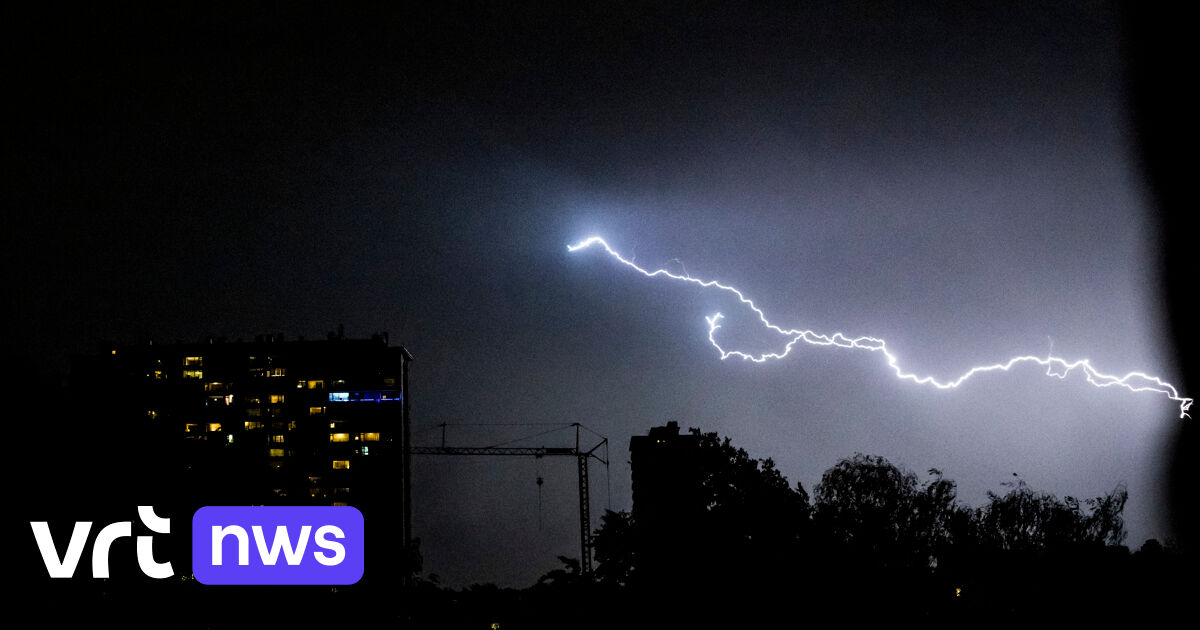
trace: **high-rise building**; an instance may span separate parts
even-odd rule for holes
[[[326,340],[286,340],[280,335],[260,336],[253,341],[128,345],[107,347],[99,356],[74,361],[69,386],[80,414],[100,419],[100,434],[111,459],[98,466],[97,475],[137,481],[148,501],[177,503],[181,512],[203,505],[351,505],[357,507],[371,525],[376,550],[391,549],[384,557],[399,559],[404,541],[410,540],[407,496],[408,372],[412,357],[404,347],[389,345],[386,333],[366,339],[348,339],[332,332]]]
[[[632,516],[638,527],[642,553],[640,570],[649,580],[686,572],[684,568],[696,560],[697,546],[701,542],[696,529],[705,507],[703,490],[704,476],[702,440],[698,429],[681,434],[677,422],[671,421],[664,426],[650,428],[647,435],[631,437],[629,449],[632,478]]]

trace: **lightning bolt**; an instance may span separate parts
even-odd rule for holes
[[[1033,363],[1046,368],[1046,375],[1064,379],[1076,371],[1083,373],[1088,383],[1100,388],[1119,387],[1134,392],[1151,392],[1163,395],[1180,405],[1180,418],[1187,418],[1193,399],[1181,396],[1175,387],[1158,377],[1136,371],[1120,376],[1105,374],[1095,369],[1087,359],[1069,361],[1052,355],[1052,348],[1046,357],[1016,356],[999,363],[973,367],[953,380],[942,381],[930,376],[920,376],[907,372],[900,366],[898,357],[889,351],[883,339],[865,336],[850,338],[839,332],[829,335],[801,329],[785,329],[769,321],[762,310],[739,290],[714,280],[704,280],[690,276],[686,271],[681,275],[664,269],[648,270],[623,257],[601,237],[593,236],[567,247],[570,253],[598,246],[619,262],[650,278],[662,277],[723,291],[733,295],[756,315],[764,327],[788,339],[781,351],[756,354],[726,349],[715,339],[724,315],[720,313],[707,317],[709,343],[720,353],[721,360],[734,357],[759,363],[785,358],[799,342],[817,346],[833,346],[879,353],[898,379],[945,390],[957,388],[976,374],[999,371],[1006,372],[1020,364]]]

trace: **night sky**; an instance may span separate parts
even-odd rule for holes
[[[1084,358],[1106,373],[1144,370],[1179,385],[1159,274],[1159,223],[1137,159],[1121,13],[1105,3],[1013,3],[936,9],[899,3],[716,3],[619,3],[535,10],[505,6],[359,12],[287,3],[260,9],[73,9],[7,16],[4,41],[9,191],[3,239],[8,291],[5,351],[49,379],[98,343],[251,338],[266,331],[320,338],[340,324],[356,339],[385,330],[414,354],[411,401],[419,443],[437,443],[436,423],[580,422],[611,439],[612,471],[593,468],[594,523],[604,507],[631,508],[627,438],[670,420],[724,435],[811,490],[823,471],[856,451],[879,454],[920,473],[934,466],[959,483],[961,500],[976,506],[1017,472],[1035,489],[1088,498],[1127,484],[1129,546],[1165,536],[1163,460],[1178,424],[1178,405],[1165,397],[1048,378],[1035,366],[982,377],[948,393],[898,381],[876,354],[801,346],[779,363],[722,362],[706,338],[705,316],[724,311],[728,338],[743,347],[778,350],[724,294],[638,275],[596,250],[567,254],[566,245],[596,234],[639,263],[736,285],[782,326],[881,337],[909,370],[949,380],[974,365],[1026,354]],[[428,571],[452,586],[487,581],[524,587],[579,549],[573,460],[426,458],[415,461],[414,522]],[[543,429],[451,429],[450,442],[484,445]],[[520,444],[566,445],[564,432]]]

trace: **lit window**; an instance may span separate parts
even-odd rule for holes
[[[330,442],[349,442],[349,433],[330,433]]]
[[[273,404],[279,404],[285,402],[285,395],[281,394],[271,394],[269,397],[269,402]]]
[[[257,421],[245,421],[244,426],[245,430],[249,430],[260,429],[264,428],[264,423]]]
[[[197,370],[193,369],[191,370],[183,370],[182,374],[183,378],[196,379],[203,379],[203,370]]]
[[[270,462],[270,468],[273,470],[279,470],[283,469],[284,465],[284,460],[276,460]]]
[[[157,419],[159,415],[157,411],[152,409],[151,410],[147,410],[146,414],[148,418],[152,420],[156,420]]]
[[[165,376],[163,370],[155,370],[153,373],[153,380],[164,380]]]
[[[224,384],[220,382],[207,382],[204,387],[206,392],[223,392],[225,388]]]
[[[257,396],[244,396],[243,401],[247,404],[261,404],[261,398]]]
[[[250,417],[261,417],[263,411],[259,408],[254,407],[246,409],[246,415]]]
[[[284,449],[280,448],[270,448],[269,451],[269,457],[284,457]]]
[[[234,440],[234,435],[232,434],[228,434],[227,437],[227,443],[233,444]]]
[[[349,506],[349,503],[345,502],[337,501],[330,504],[333,506]]]
[[[346,487],[340,487],[332,489],[335,495],[345,495],[350,494],[350,488]]]
[[[366,432],[361,434],[361,439],[364,441],[380,441],[380,433],[376,432]]]
[[[349,392],[331,392],[329,395],[329,402],[345,402],[349,401]]]
[[[361,455],[366,456],[369,454],[369,447],[367,446],[361,446],[360,451]]]
[[[307,389],[324,389],[325,384],[323,380],[308,380],[307,383]]]
[[[284,443],[285,439],[285,436],[281,434],[275,434],[270,437],[270,442],[275,443]]]
[[[281,377],[286,376],[286,368],[278,367],[270,370],[268,375],[272,377]]]
[[[199,425],[190,423],[185,425],[185,433],[199,433]]]
[[[203,357],[195,356],[184,357],[183,365],[189,367],[199,367],[203,366]]]
[[[233,400],[234,398],[232,394],[230,394],[225,396],[225,403],[227,406],[233,404]]]
[[[296,429],[296,421],[293,420],[288,422],[287,428],[290,432]]]
[[[222,430],[222,426],[221,423],[208,423],[208,432],[217,432]]]
[[[324,415],[325,411],[324,407],[314,406],[309,408],[309,416],[317,416]]]
[[[385,386],[389,387],[393,387],[395,384],[395,378],[385,378],[383,382]]]
[[[335,470],[344,470],[349,469],[350,460],[332,460],[332,468]]]

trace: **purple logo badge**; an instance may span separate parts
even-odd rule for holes
[[[364,523],[362,515],[356,508],[347,506],[206,506],[196,511],[192,520],[192,563],[194,576],[200,583],[212,585],[343,585],[356,583],[362,576],[364,568]]]

